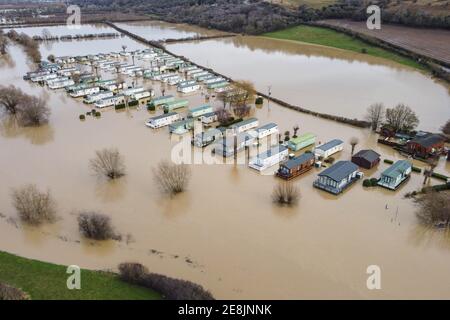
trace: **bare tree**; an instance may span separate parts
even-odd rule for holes
[[[238,118],[242,118],[246,117],[250,114],[251,108],[249,105],[245,104],[239,104],[241,105],[236,105],[233,109],[233,111],[234,115]]]
[[[221,108],[217,110],[216,111],[217,117],[220,124],[224,124],[228,122],[232,117],[230,113],[227,109],[223,109]]]
[[[383,104],[381,103],[376,103],[374,104],[373,104],[367,109],[366,120],[370,122],[371,123],[371,127],[373,131],[376,131],[381,123],[383,122],[385,113],[385,108]]]
[[[81,75],[78,73],[73,73],[71,76],[71,77],[75,84],[79,84],[80,83]]]
[[[90,166],[93,171],[98,175],[105,176],[111,179],[116,179],[122,177],[125,173],[125,166],[123,158],[117,149],[112,148],[106,149],[98,150],[97,149],[95,158],[90,160]]]
[[[448,136],[450,135],[450,118],[442,128],[441,127],[442,133],[443,133]]]
[[[158,165],[153,171],[155,181],[162,191],[171,195],[183,192],[186,188],[189,182],[191,175],[191,171],[188,165],[182,164],[175,164],[168,161],[161,161]]]
[[[448,194],[442,192],[430,191],[419,197],[415,201],[418,208],[416,214],[420,222],[427,226],[436,227],[443,227],[450,230],[450,202],[448,199]]]
[[[295,205],[298,201],[300,197],[300,193],[297,187],[296,187],[290,182],[282,182],[275,186],[272,194],[272,198],[274,202],[280,205],[289,205],[287,206]]]
[[[16,87],[12,85],[8,86],[0,86],[0,106],[3,106],[6,111],[11,114],[17,114],[18,112],[18,106],[23,102],[25,95],[21,89]]]
[[[298,125],[296,125],[293,127],[293,131],[294,135],[293,133],[293,138],[297,138],[298,136],[297,134],[299,130],[300,129]]]
[[[349,142],[351,146],[351,155],[353,156],[355,149],[356,145],[359,143],[359,139],[356,137],[352,137]]]
[[[16,209],[21,220],[32,225],[38,225],[44,222],[51,222],[55,220],[56,216],[56,205],[49,191],[45,192],[40,192],[35,185],[28,185],[21,188],[13,190],[12,195],[13,204]]]
[[[424,178],[423,185],[425,185],[432,176],[434,172],[434,171],[438,164],[438,158],[434,157],[432,157],[428,159],[426,161],[429,166],[429,169],[426,169],[424,172]]]
[[[391,129],[396,132],[401,131],[410,131],[417,127],[419,123],[417,116],[411,109],[411,108],[403,104],[399,104],[393,108],[388,108],[386,111],[386,125]]]
[[[47,60],[53,63],[55,62],[55,56],[53,54],[49,54],[47,58]]]
[[[80,213],[78,217],[78,224],[80,233],[85,237],[89,239],[100,240],[108,240],[112,239],[116,240],[120,240],[121,236],[116,233],[112,225],[110,216],[105,215],[97,212],[89,211]]]
[[[29,295],[20,289],[0,282],[0,301],[15,300],[30,300],[30,299]]]
[[[48,123],[51,112],[51,110],[47,107],[47,103],[44,98],[32,96],[28,96],[23,98],[18,108],[19,119],[19,123],[23,126],[39,126],[43,124]]]
[[[284,141],[286,142],[290,140],[290,131],[285,131],[284,134],[285,138],[284,136]]]

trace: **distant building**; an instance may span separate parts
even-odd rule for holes
[[[173,112],[171,113],[164,114],[150,118],[146,123],[147,126],[151,128],[158,128],[163,127],[169,125],[174,122],[180,120],[180,116],[177,112]]]
[[[358,179],[358,166],[353,163],[349,161],[339,161],[327,169],[326,169],[318,175],[318,179],[314,181],[313,186],[321,189],[336,195],[344,191],[344,190]]]
[[[278,132],[278,128],[277,124],[273,123],[269,123],[267,124],[262,126],[256,129],[257,134],[258,134],[257,138],[260,139],[262,139],[273,134],[277,134]]]
[[[266,151],[259,154],[253,158],[249,162],[249,167],[259,171],[262,171],[271,167],[285,160],[288,156],[289,151],[285,146],[281,145],[276,145]]]
[[[315,158],[314,154],[310,152],[307,152],[298,157],[295,157],[281,164],[279,169],[276,175],[281,178],[288,180],[292,179],[310,170],[314,166]]]
[[[379,180],[378,185],[392,190],[396,190],[401,184],[409,178],[412,170],[412,166],[410,162],[406,160],[399,160],[383,172]]]
[[[380,161],[380,155],[376,152],[372,150],[360,150],[360,151],[353,155],[352,158],[352,162],[356,164],[360,167],[367,169],[370,169],[376,166]]]

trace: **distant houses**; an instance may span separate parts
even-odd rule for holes
[[[319,173],[317,180],[314,181],[313,186],[331,193],[336,195],[342,192],[349,186],[355,182],[359,178],[358,173],[358,166],[353,163],[349,161],[338,161],[338,162],[323,171],[324,172]]]
[[[295,157],[281,164],[279,169],[276,174],[279,177],[283,179],[288,180],[292,179],[310,170],[314,166],[315,158],[314,153],[308,152],[296,157]]]
[[[324,144],[317,146],[314,151],[316,158],[326,159],[332,155],[338,152],[343,150],[344,143],[343,141],[338,139],[334,139]]]
[[[380,161],[380,154],[372,150],[360,150],[360,151],[353,155],[352,158],[352,162],[361,167],[366,169],[370,169],[376,166]]]
[[[288,142],[288,148],[293,151],[297,151],[312,145],[314,144],[316,140],[316,136],[311,133],[307,133],[294,138],[291,138]]]
[[[379,180],[378,185],[386,188],[391,190],[395,190],[405,181],[409,178],[412,171],[412,165],[409,161],[405,160],[399,160],[384,171],[383,171]]]

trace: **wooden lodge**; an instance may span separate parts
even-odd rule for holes
[[[360,167],[367,169],[370,169],[376,166],[380,161],[380,154],[372,150],[360,150],[360,151],[353,155],[351,161]]]
[[[315,158],[314,153],[305,153],[301,155],[293,158],[281,164],[279,169],[276,174],[279,177],[286,180],[290,180],[310,170],[314,166]]]

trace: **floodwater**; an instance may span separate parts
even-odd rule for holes
[[[55,25],[45,26],[39,26],[27,27],[15,28],[16,31],[20,33],[24,33],[32,37],[35,36],[51,35],[55,36],[76,35],[96,34],[105,33],[116,33],[117,31],[105,24],[96,23],[94,24],[82,24],[78,26]],[[4,28],[5,32],[7,32],[12,28]]]
[[[260,37],[239,36],[232,38],[226,38],[203,41],[195,41],[171,44],[166,47],[171,51],[184,56],[195,62],[213,69],[234,79],[251,80],[259,91],[267,93],[270,86],[273,97],[316,111],[353,118],[364,119],[368,105],[378,102],[384,103],[386,107],[392,107],[399,103],[405,103],[416,112],[420,120],[420,127],[424,130],[437,131],[450,117],[450,86],[431,79],[428,75],[388,60],[326,47]]]
[[[315,169],[293,181],[301,190],[302,197],[297,207],[282,209],[271,202],[271,193],[278,180],[270,175],[260,175],[244,165],[192,165],[192,178],[187,192],[171,198],[161,195],[152,179],[152,169],[161,159],[169,159],[177,139],[169,136],[166,128],[154,131],[143,125],[150,113],[145,109],[124,111],[104,110],[100,119],[88,117],[84,122],[77,118],[91,108],[59,91],[50,91],[22,80],[23,74],[31,68],[20,48],[10,47],[13,60],[1,62],[1,82],[15,85],[32,94],[46,94],[52,113],[49,125],[39,128],[19,128],[4,115],[0,128],[0,213],[0,249],[27,257],[62,264],[74,264],[87,268],[116,270],[117,264],[126,261],[141,262],[152,271],[197,282],[209,289],[218,298],[248,299],[369,298],[450,298],[450,287],[447,282],[450,265],[450,238],[444,234],[427,230],[417,225],[412,201],[403,198],[404,193],[421,188],[423,176],[416,174],[397,193],[378,188],[365,190],[359,181],[338,198],[313,188],[312,183],[319,171]],[[254,114],[262,124],[272,121],[278,123],[281,133],[298,124],[301,132],[316,132],[319,142],[337,138],[347,141],[352,137],[359,137],[360,143],[357,148],[372,148],[381,153],[383,158],[400,159],[399,155],[391,149],[376,144],[376,136],[367,131],[309,116],[267,102],[260,108],[255,108]],[[30,183],[51,191],[58,205],[59,220],[55,224],[34,228],[21,225],[11,204],[11,189]],[[116,228],[129,241],[115,242],[93,242],[82,239],[78,232],[75,214],[81,210],[97,210],[110,215]],[[92,175],[87,164],[97,149],[116,146],[125,157],[128,175],[117,181],[109,182]],[[371,264],[381,267],[381,290],[368,290],[366,270]],[[102,39],[82,43],[74,54],[97,47],[101,51],[109,51]],[[187,96],[193,107],[205,102],[204,95],[196,94]],[[435,171],[450,174],[450,165],[442,159]],[[377,176],[387,166],[382,163],[378,168],[366,172],[366,177]],[[347,144],[337,159],[349,159],[351,147]],[[162,88],[157,83],[149,81],[143,85],[154,88],[159,95]],[[58,43],[53,52],[65,51],[63,43]],[[173,89],[167,88],[166,94],[173,93]],[[212,100],[213,104],[219,106],[220,102]]]
[[[160,21],[133,21],[135,22],[116,23],[117,26],[142,37],[148,40],[152,40],[157,41],[157,40],[176,39],[189,38],[203,36],[209,36],[226,34],[226,33],[218,30],[208,29],[186,24],[180,24],[168,23]]]

